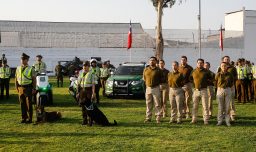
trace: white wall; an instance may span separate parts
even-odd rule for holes
[[[248,59],[253,62],[256,63],[256,11],[246,11],[245,14],[245,21],[244,36],[245,54],[245,58]]]
[[[228,31],[243,31],[243,20],[244,16],[243,15],[243,11],[238,11],[240,12],[236,12],[231,14],[226,14],[225,17],[225,30]]]
[[[30,55],[30,59],[29,64],[31,65],[34,63],[36,55],[40,54],[43,56],[43,60],[48,66],[47,71],[53,71],[55,66],[59,60],[72,60],[76,56],[83,60],[89,60],[92,56],[97,57],[101,57],[103,61],[110,59],[112,64],[116,66],[120,63],[130,60],[130,52],[125,49],[109,48],[84,48],[74,49],[52,48],[42,48],[38,49],[32,48],[4,48],[5,51],[0,51],[0,54],[4,53],[8,59],[8,63],[11,67],[15,67],[19,65],[20,59],[21,54],[24,52],[29,55]],[[211,68],[214,72],[219,65],[221,56],[228,55],[231,57],[231,60],[236,60],[241,57],[243,50],[241,49],[226,49],[222,52],[215,48],[202,48],[202,58],[211,63],[212,67]],[[196,67],[196,61],[198,58],[198,51],[192,48],[164,48],[164,59],[166,62],[166,66],[169,70],[171,67],[171,62],[175,60],[179,62],[182,55],[187,55],[189,64],[193,67]],[[133,62],[138,62],[142,61],[147,62],[149,58],[155,54],[151,48],[141,49],[131,48],[131,58]]]

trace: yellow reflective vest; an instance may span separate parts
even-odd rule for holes
[[[38,62],[37,62],[33,65],[35,69],[36,72],[39,73],[46,73],[46,64],[45,63],[41,61],[40,63]]]
[[[11,74],[11,71],[9,67],[7,66],[5,67],[0,67],[0,78],[2,79],[9,78]]]
[[[32,72],[33,68],[30,66],[25,67],[19,66],[18,66],[16,70],[16,80],[17,80],[19,85],[27,85],[32,84]]]
[[[241,80],[246,78],[247,76],[247,71],[246,67],[242,67],[238,66],[236,67],[237,69],[237,75],[238,79],[240,79]]]
[[[92,87],[93,84],[95,84],[95,79],[93,78],[95,78],[92,72],[90,71],[85,74],[84,72],[80,72],[78,79],[78,85],[79,83],[82,88],[85,87]]]

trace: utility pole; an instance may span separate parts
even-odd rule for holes
[[[199,8],[198,23],[198,44],[199,46],[198,45],[199,51],[199,58],[201,58],[201,0],[199,0]]]

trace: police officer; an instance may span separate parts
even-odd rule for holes
[[[99,103],[100,99],[99,97],[100,83],[99,81],[101,80],[99,79],[100,77],[100,69],[97,65],[97,60],[95,59],[91,59],[90,63],[91,65],[90,72],[91,70],[95,78],[95,89],[96,99],[96,103],[100,104]]]
[[[91,103],[91,99],[94,98],[95,98],[95,78],[94,74],[90,70],[90,63],[91,62],[87,61],[83,64],[83,68],[79,75],[78,80],[78,91],[80,95],[79,99],[80,97],[79,103],[82,108],[82,112],[83,120],[82,125],[86,125],[88,123],[87,118],[86,108],[87,108],[91,105],[87,105]]]
[[[100,79],[102,90],[103,88],[102,95],[105,96],[106,95],[105,92],[105,85],[107,80],[110,75],[110,72],[108,68],[107,69],[107,64],[108,63],[104,62],[103,61],[102,68],[100,68]]]
[[[210,80],[207,88],[208,92],[208,98],[209,96],[208,101],[209,113],[209,117],[211,117],[213,112],[213,102],[215,95],[214,91],[215,75],[210,69],[210,64],[209,62],[205,62],[204,67],[204,68],[210,72],[212,79],[213,80]]]
[[[42,58],[42,55],[37,55],[36,57],[36,61],[33,66],[35,71],[37,75],[41,73],[46,73],[46,67],[47,69],[46,65],[42,60],[43,56]]]
[[[21,123],[32,123],[33,112],[32,103],[32,94],[35,94],[36,92],[36,82],[35,73],[32,67],[28,65],[29,56],[27,54],[23,53],[21,57],[21,66],[18,66],[16,70],[15,79],[15,86],[18,93],[21,109],[22,114],[22,118]]]
[[[57,66],[56,64],[55,70],[55,74],[57,79],[57,85],[59,88],[59,84],[60,82],[60,86],[63,87],[63,74],[62,70],[63,72],[63,67],[60,63],[59,61]]]
[[[238,102],[246,103],[246,95],[245,90],[247,89],[246,84],[247,70],[243,64],[243,63],[242,59],[239,59],[238,62],[238,66],[236,67],[237,71],[237,75],[238,73],[237,78],[236,84],[237,92],[237,98]]]
[[[198,109],[198,105],[201,97],[203,112],[204,124],[207,125],[208,125],[209,116],[208,101],[208,95],[207,88],[210,80],[212,80],[212,78],[210,72],[203,67],[204,65],[204,60],[202,59],[198,59],[197,62],[197,67],[191,74],[190,78],[193,82],[194,83],[193,102],[192,119],[191,123],[194,124],[197,122]]]
[[[164,119],[167,115],[167,103],[169,92],[168,81],[168,77],[169,69],[168,71],[165,67],[165,61],[161,59],[160,61],[159,59],[159,67],[162,71],[163,75],[163,81],[160,85],[161,96],[162,112],[162,116]]]
[[[237,75],[237,71],[235,67],[231,65],[230,58],[229,56],[225,56],[222,58],[222,62],[225,62],[227,66],[227,71],[231,73],[232,74],[234,79],[233,86],[231,87],[232,99],[230,103],[230,116],[232,121],[236,121],[235,120],[236,113],[235,102],[236,91],[237,93],[236,89],[235,85],[236,87]],[[221,70],[220,66],[218,69],[218,72],[222,71]]]
[[[155,57],[150,57],[149,62],[149,66],[144,69],[143,74],[143,80],[145,81],[146,89],[145,97],[146,99],[146,118],[144,122],[146,123],[151,121],[153,105],[154,103],[155,107],[156,122],[159,123],[161,122],[161,109],[160,92],[160,88],[159,86],[162,82],[163,75],[161,70],[156,66],[157,60],[157,58]]]
[[[170,123],[173,123],[177,121],[178,124],[180,124],[182,120],[182,116],[183,104],[185,98],[184,96],[184,92],[182,88],[184,84],[184,75],[178,71],[178,62],[176,61],[175,60],[172,64],[172,72],[169,72],[168,77],[169,91],[169,96],[171,108],[171,114]]]
[[[181,56],[180,64],[179,68],[179,72],[183,74],[185,77],[183,89],[185,94],[185,99],[183,113],[185,117],[185,114],[187,119],[191,117],[191,110],[190,106],[191,108],[192,92],[193,94],[192,89],[192,84],[189,79],[190,76],[193,69],[190,65],[187,64],[187,57],[185,56]]]
[[[0,66],[0,78],[1,84],[0,82],[1,86],[1,99],[5,98],[4,97],[4,88],[6,91],[6,99],[10,98],[9,97],[9,83],[10,79],[11,71],[8,65],[7,64],[7,60],[3,60],[3,64],[1,68]]]
[[[232,99],[232,95],[231,88],[233,85],[233,76],[231,73],[227,72],[227,64],[224,62],[222,62],[220,67],[222,71],[217,73],[215,78],[217,86],[217,96],[216,94],[218,105],[218,118],[217,116],[218,121],[217,126],[218,126],[222,125],[223,119],[224,118],[225,118],[226,124],[227,126],[231,126],[230,121],[230,115],[229,111],[230,103]]]

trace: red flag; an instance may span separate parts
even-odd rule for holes
[[[130,23],[130,28],[128,34],[127,48],[128,49],[130,49],[132,45],[132,31],[131,20]]]
[[[223,36],[222,29],[223,31],[222,26],[221,24],[220,33],[219,46],[222,51],[223,51]]]

